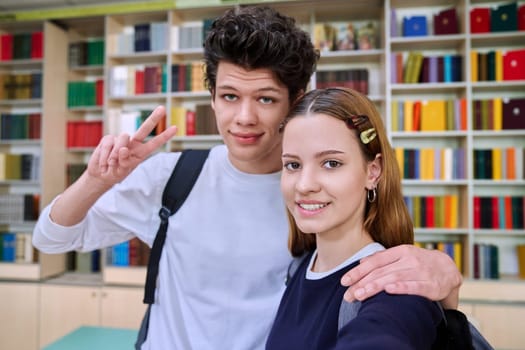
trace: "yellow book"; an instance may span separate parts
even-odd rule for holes
[[[496,50],[495,53],[495,77],[496,81],[502,81],[503,79],[503,55],[501,50]]]
[[[423,59],[423,56],[421,52],[416,52],[414,53],[413,62],[413,67],[410,73],[410,83],[418,83],[419,81],[419,77],[421,72]]]
[[[413,198],[412,196],[413,206],[413,225],[416,229],[417,228],[421,227],[421,217],[424,213],[421,213],[421,197],[419,196],[414,196]]]
[[[492,148],[492,179],[497,180],[501,180],[502,178],[502,165],[503,167],[502,158],[502,149],[498,148],[494,148],[493,150]]]
[[[176,125],[177,129],[176,136],[185,136],[186,134],[186,108],[185,108],[181,106],[176,106],[172,107],[171,112],[170,125]]]
[[[428,101],[423,101],[422,105],[421,118],[421,131],[445,131],[446,125],[446,102],[443,100],[430,100]]]
[[[503,115],[502,108],[502,98],[498,97],[493,99],[493,129],[496,130],[502,130],[502,113]]]
[[[475,50],[471,50],[470,58],[471,76],[471,81],[473,82],[477,82],[478,80],[478,52]]]
[[[391,130],[394,131],[399,131],[399,118],[398,113],[399,103],[397,100],[393,100],[391,103],[391,117],[392,115],[391,124]]]
[[[404,101],[404,131],[413,131],[413,108],[414,102],[409,100],[405,100],[407,101]]]
[[[404,148],[398,147],[396,148],[395,149],[395,154],[399,169],[401,178],[404,178]]]
[[[458,195],[451,195],[450,204],[451,208],[450,209],[450,224],[451,228],[458,228]]]
[[[454,252],[453,256],[453,260],[454,260],[459,271],[462,273],[462,243],[458,241],[453,243],[453,252]]]

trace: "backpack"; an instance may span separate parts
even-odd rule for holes
[[[437,334],[437,338],[432,348],[434,350],[495,350],[476,328],[461,311],[455,310],[443,309],[439,302],[435,302],[441,311],[443,318],[441,322],[438,326]],[[357,316],[361,305],[361,301],[348,302],[343,298],[339,309],[338,322],[338,331],[351,320]],[[305,253],[300,257],[295,258],[289,265],[285,282],[287,285],[301,264],[309,254]]]
[[[163,247],[166,237],[169,217],[178,211],[191,191],[200,173],[209,153],[209,149],[201,150],[187,149],[182,152],[163,191],[162,200],[162,204],[159,214],[161,220],[150,254],[148,262],[145,289],[143,302],[148,306],[139,330],[135,348],[139,350],[146,339],[149,325],[149,318],[151,306],[154,302],[155,289],[159,268],[159,263]]]

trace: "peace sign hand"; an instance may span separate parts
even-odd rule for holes
[[[89,160],[87,172],[89,176],[99,181],[101,185],[108,188],[121,181],[128,175],[144,160],[148,157],[156,150],[170,140],[175,134],[177,129],[176,126],[171,126],[158,135],[145,142],[145,140],[155,128],[158,123],[167,115],[164,106],[157,106],[132,137],[125,133],[118,136],[112,135],[107,135],[102,138]]]

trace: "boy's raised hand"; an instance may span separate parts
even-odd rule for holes
[[[103,137],[90,158],[87,171],[90,176],[103,182],[106,186],[110,187],[121,181],[145,159],[174,136],[177,130],[176,126],[171,126],[158,135],[145,142],[145,140],[155,128],[158,123],[167,115],[164,106],[158,106],[154,110],[142,124],[133,136],[126,134],[122,134],[118,136],[111,135],[107,135]]]

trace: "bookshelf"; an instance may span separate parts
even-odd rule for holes
[[[64,151],[60,127],[55,128],[64,108],[62,105],[64,86],[55,84],[57,79],[64,81],[64,60],[60,56],[63,34],[57,26],[48,22],[33,22],[2,26],[0,32],[2,36],[2,59],[0,63],[0,75],[2,79],[2,97],[0,97],[0,110],[2,114],[2,139],[0,143],[0,149],[3,154],[18,155],[29,155],[34,159],[29,165],[30,173],[29,177],[19,174],[12,174],[0,182],[2,197],[8,200],[2,202],[2,212],[12,214],[3,216],[1,227],[3,244],[8,236],[17,236],[11,244],[12,255],[0,263],[0,278],[15,280],[38,280],[61,273],[63,269],[63,255],[38,254],[30,245],[33,226],[41,206],[47,203],[63,189],[63,175],[53,173],[64,161]],[[16,166],[12,163],[6,163],[4,168],[8,172]],[[15,131],[12,126],[25,120]],[[16,205],[18,209],[13,210],[13,198]],[[21,40],[23,44],[15,42]]]
[[[516,246],[525,243],[525,228],[518,225],[485,227],[477,223],[476,198],[525,197],[524,157],[515,156],[516,174],[509,176],[507,150],[512,148],[517,155],[525,149],[525,127],[495,128],[481,122],[482,109],[498,100],[503,112],[505,103],[525,100],[525,78],[504,79],[494,73],[494,80],[472,76],[472,67],[481,65],[481,54],[500,51],[500,61],[507,52],[525,50],[525,30],[473,32],[471,13],[481,8],[491,10],[512,2],[485,0],[382,0],[349,2],[344,0],[317,1],[309,0],[272,1],[270,5],[296,18],[297,22],[311,33],[315,43],[327,38],[326,26],[338,28],[336,38],[342,40],[345,35],[366,37],[367,31],[358,31],[370,23],[374,26],[372,46],[366,49],[352,49],[347,46],[322,50],[317,72],[311,80],[310,87],[340,79],[341,72],[366,69],[368,94],[383,115],[390,139],[404,168],[404,160],[418,154],[419,174],[414,176],[415,164],[406,169],[403,187],[406,196],[416,221],[416,240],[426,247],[434,243],[452,242],[460,247],[458,264],[466,282],[469,303],[487,299],[473,292],[472,286],[498,283],[511,289],[522,288],[524,284],[518,277]],[[179,1],[173,9],[63,19],[52,23],[47,21],[0,23],[0,34],[43,31],[43,59],[0,59],[0,77],[21,72],[42,72],[42,97],[30,99],[0,99],[0,113],[41,113],[40,139],[0,140],[0,153],[37,153],[41,158],[39,180],[0,180],[0,194],[19,193],[40,193],[40,208],[63,190],[69,181],[67,165],[85,163],[93,149],[89,146],[67,146],[67,122],[102,122],[104,133],[133,132],[137,121],[160,103],[168,110],[165,125],[178,124],[185,131],[173,138],[164,149],[173,151],[188,148],[207,148],[222,142],[215,129],[209,93],[198,84],[180,85],[174,66],[187,67],[201,64],[202,50],[199,41],[210,18],[214,18],[230,6],[216,0],[202,2]],[[68,256],[36,254],[31,263],[0,262],[0,280],[38,281],[65,272]],[[101,283],[95,289],[124,286],[140,295],[145,278],[145,267],[120,265],[113,260],[114,251],[104,250],[101,255]],[[68,105],[67,87],[70,82],[93,82],[103,80],[102,104]],[[69,64],[70,44],[93,42],[101,39],[104,43],[102,64]],[[499,279],[475,278],[479,273],[479,245],[498,246]],[[458,32],[437,35],[434,31],[434,15],[452,8],[456,10]],[[458,56],[458,74],[441,77],[424,58]],[[428,70],[424,81],[405,80],[405,71],[411,53],[420,53],[423,58],[420,65]],[[403,36],[403,18],[419,17],[427,19],[427,36]],[[428,197],[448,220],[435,220],[431,227],[422,223],[421,205]],[[479,151],[498,150],[490,175],[480,176]],[[34,222],[2,223],[1,231],[31,232]],[[152,67],[155,88],[145,87],[146,67]],[[448,116],[436,125],[436,118],[427,118],[437,112]],[[448,172],[435,166],[452,159]],[[342,78],[343,84],[355,84],[346,74]],[[353,33],[342,30],[348,23],[354,26]],[[414,105],[420,117],[414,125]],[[525,6],[525,1],[515,1],[517,7]],[[412,119],[404,118],[407,111],[412,111]],[[517,347],[502,340],[505,348]],[[482,307],[469,307],[473,314]]]
[[[472,65],[480,66],[481,54],[496,51],[502,57],[509,51],[520,53],[524,48],[524,31],[516,30],[480,33],[471,31],[471,14],[481,8],[493,10],[503,2],[456,0],[426,1],[398,0],[355,3],[352,7],[342,6],[344,1],[334,0],[321,4],[314,1],[277,1],[271,5],[295,17],[298,23],[310,32],[321,53],[318,69],[310,84],[312,88],[337,82],[359,88],[359,75],[365,70],[365,90],[383,114],[392,143],[399,155],[400,165],[404,167],[406,158],[415,159],[420,169],[413,165],[404,170],[404,191],[416,222],[416,239],[426,245],[432,242],[450,242],[462,245],[458,265],[466,278],[477,276],[477,243],[495,244],[500,248],[499,261],[501,275],[517,276],[515,245],[525,243],[522,223],[494,228],[477,224],[476,202],[479,197],[525,197],[523,169],[513,176],[502,178],[478,178],[478,151],[500,149],[498,159],[510,148],[516,154],[522,154],[525,147],[524,127],[484,129],[476,119],[481,107],[504,96],[500,103],[502,110],[509,99],[514,102],[524,100],[525,78],[489,80],[471,75]],[[200,81],[199,71],[202,57],[201,41],[210,19],[222,13],[227,6],[216,3],[199,6],[182,2],[176,9],[63,20],[61,29],[48,22],[30,24],[44,30],[44,37],[65,36],[67,44],[58,49],[55,42],[49,55],[59,55],[58,60],[70,61],[72,45],[103,41],[103,55],[96,64],[70,63],[69,69],[58,73],[69,87],[78,82],[103,82],[102,95],[97,102],[72,104],[60,89],[47,89],[42,99],[2,100],[2,111],[21,110],[44,111],[43,142],[27,140],[27,144],[1,141],[4,149],[30,147],[47,154],[56,150],[61,157],[46,157],[42,162],[42,205],[53,197],[46,190],[57,193],[69,182],[68,175],[50,176],[57,167],[85,163],[92,149],[89,145],[68,145],[62,131],[72,122],[103,124],[103,133],[133,132],[143,117],[158,104],[166,105],[168,113],[164,126],[177,123],[182,131],[164,149],[171,150],[208,147],[221,142],[215,128],[207,91]],[[43,87],[50,72],[59,70],[59,65],[50,63],[47,59],[1,60],[2,73],[36,69],[44,72]],[[438,13],[456,10],[457,31],[446,34],[434,33]],[[404,21],[420,17],[426,19],[427,35],[404,35]],[[445,210],[452,215],[451,221],[435,220],[429,227],[426,215],[421,214],[427,202],[436,205],[435,211]],[[122,266],[113,271],[107,257],[102,256],[102,267],[108,282],[126,283]],[[426,71],[414,81],[407,68],[411,59],[420,54],[420,69]],[[4,192],[23,187],[39,187],[40,182],[3,182]],[[137,277],[129,276],[130,284],[141,284],[142,270]],[[447,114],[445,121],[437,122],[431,115]],[[2,28],[3,32],[26,30],[18,23],[15,29]],[[445,74],[449,63],[458,73]],[[436,166],[446,161],[449,165],[447,171]],[[446,67],[435,71],[436,61]],[[65,106],[48,101],[66,101]],[[515,156],[519,166],[524,157]],[[452,201],[453,210],[443,204]],[[32,267],[39,270],[39,262]],[[349,45],[348,37],[355,38]],[[50,40],[44,40],[48,49]],[[45,179],[51,177],[51,186]],[[54,130],[59,137],[50,135]]]

